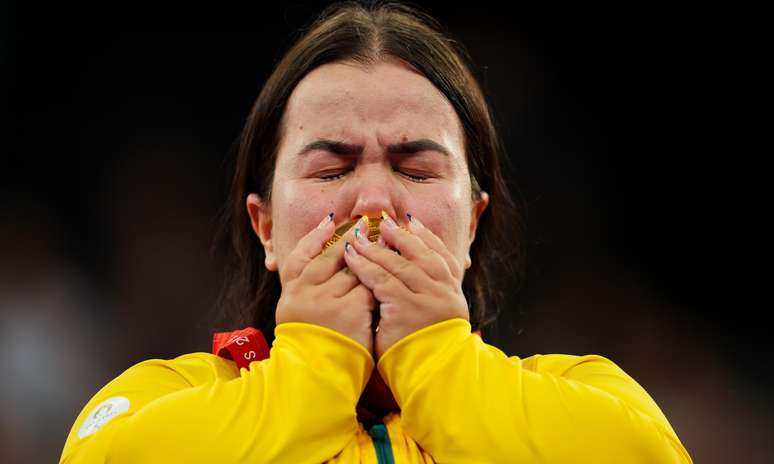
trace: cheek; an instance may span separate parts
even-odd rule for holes
[[[297,224],[299,228],[309,231],[316,226],[325,214],[329,213],[327,203],[319,196],[304,196],[302,195],[289,202],[284,214],[289,218],[292,218],[293,222]]]
[[[301,238],[315,228],[326,215],[335,209],[331,196],[325,194],[315,187],[305,187],[286,185],[281,191],[277,191],[272,203],[272,213],[275,226],[274,230],[278,234],[282,234],[276,240],[277,245],[287,253],[293,249]]]
[[[468,220],[470,199],[462,191],[463,189],[457,187],[433,194],[423,202],[414,204],[414,211],[409,210],[410,213],[415,214],[422,222],[427,227],[444,242],[451,252],[456,255],[460,252],[460,247],[466,243],[467,236],[466,219]]]

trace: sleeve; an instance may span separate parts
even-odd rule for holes
[[[390,387],[402,411],[402,428],[439,463],[495,463],[518,462],[560,463],[692,463],[691,459],[662,412],[643,388],[612,362],[600,356],[545,355],[528,358],[509,357],[472,333],[469,323],[462,319],[452,319],[421,329],[400,340],[380,358],[377,368]]]
[[[266,462],[319,463],[336,456],[355,436],[358,428],[355,406],[374,366],[371,354],[355,341],[330,329],[306,323],[285,323],[278,326],[269,359],[252,363],[249,370],[243,368],[236,377],[231,365],[211,355],[190,354],[171,361],[151,360],[137,364],[109,383],[92,398],[80,414],[70,432],[60,460],[60,464],[97,463],[209,463]],[[105,412],[104,404],[113,407],[114,418]]]

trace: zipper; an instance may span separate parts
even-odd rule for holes
[[[370,427],[369,431],[375,448],[378,464],[394,464],[394,459],[390,441],[386,426],[382,423],[376,423]]]

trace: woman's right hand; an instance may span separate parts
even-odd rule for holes
[[[376,301],[373,295],[346,266],[343,253],[345,242],[353,240],[355,227],[350,228],[341,239],[322,252],[322,247],[335,231],[335,222],[327,215],[318,226],[303,237],[289,255],[287,261],[279,270],[282,289],[276,310],[276,323],[293,322],[302,322],[320,325],[337,331],[353,339],[365,347],[369,352],[373,352],[372,314]]]

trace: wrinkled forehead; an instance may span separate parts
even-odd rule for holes
[[[424,76],[403,62],[396,59],[366,66],[352,62],[339,62],[323,65],[313,70],[302,79],[292,93],[285,112],[284,125],[285,135],[353,139],[361,139],[378,131],[380,136],[391,140],[400,137],[414,138],[442,139],[461,146],[462,136],[461,124],[453,107],[443,94]]]

